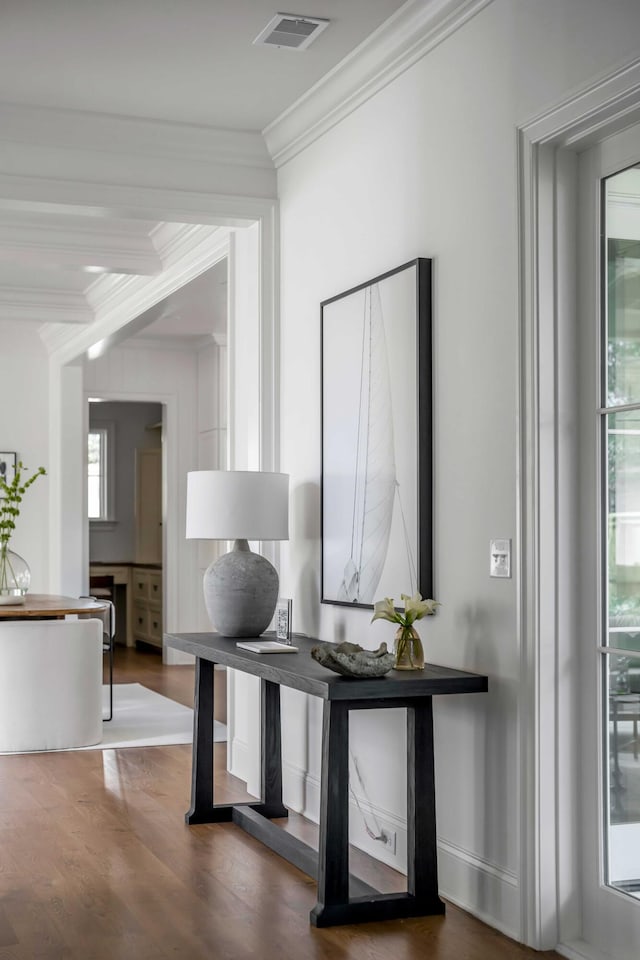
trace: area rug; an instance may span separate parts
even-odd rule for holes
[[[103,739],[101,743],[79,749],[107,749],[187,743],[192,743],[193,715],[192,710],[137,683],[114,685],[113,694],[114,707],[112,720],[103,724]],[[215,720],[214,742],[226,742],[227,735],[226,726]],[[103,689],[103,714],[108,715],[109,688],[105,685]]]
[[[101,742],[93,745],[67,749],[74,750],[101,750],[134,747],[142,747],[191,743],[193,730],[193,710],[153,691],[138,683],[113,684],[113,719],[102,723],[103,737]],[[227,727],[223,724],[214,720],[214,742],[223,742],[227,741]],[[106,684],[102,689],[103,701],[103,716],[109,716],[109,689]],[[32,752],[66,752],[62,750],[38,751]],[[0,751],[0,756],[8,755]]]

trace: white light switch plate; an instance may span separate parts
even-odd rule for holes
[[[511,578],[511,539],[495,539],[490,541],[490,576],[497,578]]]

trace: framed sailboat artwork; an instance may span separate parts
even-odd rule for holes
[[[432,595],[432,370],[431,259],[417,258],[321,303],[322,353],[322,603],[371,608],[376,600],[419,591],[424,598]]]

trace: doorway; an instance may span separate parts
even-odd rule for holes
[[[141,644],[161,654],[163,622],[163,483],[162,472],[163,406],[158,403],[123,401],[104,401],[94,397],[89,400],[88,456],[87,469],[88,494],[90,591],[110,589],[116,612],[115,645],[133,647]]]

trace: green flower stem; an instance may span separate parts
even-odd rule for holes
[[[39,476],[47,474],[44,467],[40,467],[26,480],[21,479],[25,466],[20,460],[17,465],[11,483],[7,483],[4,478],[0,478],[0,590],[9,590],[9,573],[13,578],[13,582],[16,582],[15,572],[7,553],[9,543],[15,527],[15,522],[20,513],[20,505],[26,492]]]
[[[397,654],[396,658],[398,662],[402,662],[407,654],[411,665],[414,666],[413,651],[413,636],[408,628],[402,630],[402,634],[397,643]]]
[[[16,582],[16,578],[14,570],[8,555],[8,550],[4,544],[2,547],[2,554],[0,558],[0,589],[9,589],[9,579],[7,569],[8,568],[15,584]]]

